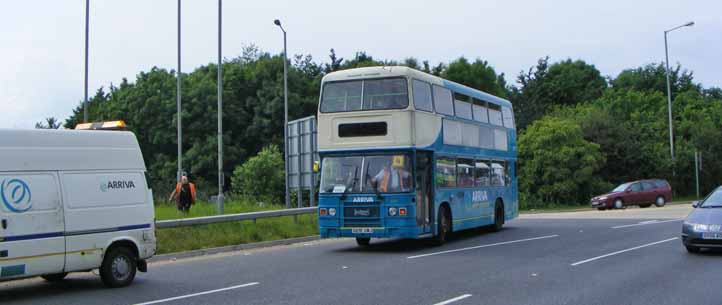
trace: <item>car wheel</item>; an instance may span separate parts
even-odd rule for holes
[[[614,202],[614,208],[616,209],[620,209],[624,208],[624,205],[623,200],[618,198]]]
[[[699,253],[701,249],[700,248],[695,246],[685,245],[686,250],[690,253]]]
[[[137,263],[135,256],[132,254],[131,250],[125,247],[115,247],[110,249],[106,255],[100,268],[100,275],[102,280],[105,285],[111,288],[122,287],[130,285],[136,275]]]
[[[664,197],[663,196],[659,196],[656,198],[655,205],[658,207],[663,207],[666,203],[666,201]]]
[[[357,244],[360,246],[369,246],[370,244],[370,238],[357,237],[356,240]]]
[[[41,277],[47,281],[50,282],[58,282],[63,280],[68,274],[67,272],[63,272],[65,273],[61,273],[42,275]]]
[[[493,231],[497,232],[501,230],[503,226],[505,221],[503,204],[498,202],[497,202],[495,207],[494,220]]]
[[[438,214],[437,229],[438,233],[435,237],[434,242],[437,245],[443,245],[447,240],[448,236],[451,226],[451,217],[446,207],[442,205],[439,209]]]

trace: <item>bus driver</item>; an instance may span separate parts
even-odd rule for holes
[[[394,156],[393,161],[389,159],[376,176],[372,179],[372,183],[377,187],[380,192],[406,192],[410,190],[410,175],[408,171],[404,169],[404,156]]]

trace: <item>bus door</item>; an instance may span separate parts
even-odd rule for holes
[[[433,215],[433,204],[432,200],[433,196],[433,184],[432,186],[433,173],[432,153],[428,152],[418,151],[416,155],[416,196],[417,226],[423,226],[425,232],[430,232],[431,215]]]

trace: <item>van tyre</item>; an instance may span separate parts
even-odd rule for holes
[[[505,219],[504,212],[503,204],[499,202],[497,202],[495,206],[494,219],[494,223],[492,228],[494,232],[497,232],[501,230],[504,224]]]
[[[614,202],[614,208],[617,209],[622,209],[624,208],[624,204],[622,200],[622,199],[617,198]]]
[[[65,273],[61,273],[42,275],[41,277],[45,280],[49,282],[59,282],[63,280],[68,274],[67,272],[63,272]]]
[[[447,241],[449,232],[451,231],[451,216],[446,206],[440,206],[438,213],[437,230],[437,234],[434,238],[434,244],[438,246],[443,245]]]
[[[357,236],[356,241],[359,246],[363,246],[363,247],[371,245],[370,244],[370,238],[358,237]]]
[[[658,207],[663,207],[666,203],[666,201],[664,197],[662,196],[658,196],[655,201],[655,205]]]
[[[111,288],[124,287],[130,285],[136,275],[137,265],[137,259],[131,250],[125,247],[115,247],[110,249],[106,255],[100,268],[100,275],[102,280],[105,285]]]

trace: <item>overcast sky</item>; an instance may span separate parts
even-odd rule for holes
[[[223,4],[223,54],[227,59],[239,55],[243,46],[253,43],[269,53],[282,51],[282,35],[271,21],[280,17],[288,33],[289,54],[311,54],[318,61],[327,61],[329,48],[334,48],[340,57],[351,58],[356,51],[363,50],[378,59],[402,59],[411,56],[436,63],[462,57],[487,59],[497,72],[505,73],[508,81],[513,82],[517,74],[535,64],[537,58],[549,55],[553,61],[569,58],[581,59],[593,64],[606,76],[615,76],[623,69],[664,60],[663,30],[695,20],[696,26],[678,30],[670,34],[670,61],[693,71],[697,81],[706,86],[722,87],[719,75],[722,70],[722,1],[617,0],[597,1],[562,0],[558,1],[521,0],[413,1],[409,0],[357,1],[254,1],[226,0]],[[65,119],[83,98],[84,0],[2,0],[0,17],[0,128],[32,128],[36,122],[50,116]],[[133,82],[136,74],[156,66],[171,69],[176,68],[176,0],[91,0],[89,90],[91,96],[100,87],[119,82],[124,76]],[[203,64],[217,61],[217,2],[212,0],[183,0],[182,48],[183,71],[187,72]]]

